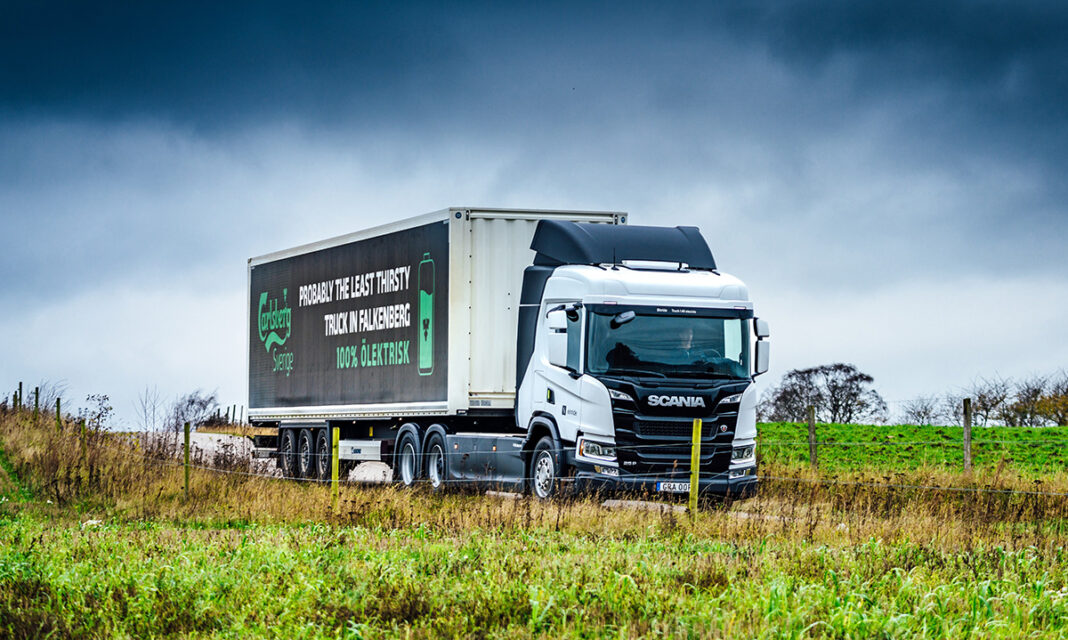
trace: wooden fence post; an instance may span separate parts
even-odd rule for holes
[[[331,439],[331,478],[332,488],[331,492],[332,500],[332,505],[334,516],[339,515],[339,427],[333,427]]]
[[[184,425],[184,495],[186,500],[188,500],[189,494],[190,464],[190,423],[186,422]]]
[[[972,472],[972,402],[970,397],[963,400],[963,448],[964,468],[965,472]]]
[[[23,402],[23,383],[20,381],[18,385],[17,400],[16,405],[17,413],[21,413],[22,406]]]
[[[56,400],[55,418],[56,424],[56,429],[57,433],[62,430],[61,405],[61,401],[59,397],[57,397]]]
[[[816,437],[816,420],[815,407],[810,405],[808,408],[808,437],[810,465],[812,469],[818,469],[818,463]]]
[[[702,429],[702,420],[698,418],[693,421],[692,442],[690,472],[689,503],[689,511],[691,515],[695,515],[698,507],[699,482],[701,453]]]
[[[39,416],[39,387],[35,387],[34,392],[34,404],[33,421],[36,426]]]

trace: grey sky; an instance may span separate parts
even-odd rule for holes
[[[774,372],[836,360],[852,361],[873,374],[889,400],[950,390],[981,374],[1024,375],[1068,367],[1068,349],[1060,334],[1068,322],[1068,273],[1061,248],[1068,233],[1068,39],[1068,10],[1060,3],[894,3],[804,2],[640,5],[562,3],[517,9],[486,3],[408,5],[329,3],[318,6],[188,3],[167,7],[23,2],[4,5],[0,26],[0,253],[0,330],[13,339],[0,365],[0,385],[65,378],[76,401],[89,392],[110,392],[122,417],[132,422],[132,399],[148,383],[170,396],[196,387],[218,388],[225,403],[243,401],[245,258],[450,205],[623,209],[641,223],[700,225],[722,267],[746,280],[775,334]]]

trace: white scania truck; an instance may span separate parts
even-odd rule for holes
[[[754,377],[768,370],[768,325],[755,317],[745,284],[720,270],[697,227],[628,226],[625,212],[604,212],[450,208],[415,218],[248,260],[248,403],[251,422],[272,432],[255,438],[259,454],[275,457],[285,476],[326,480],[330,475],[330,428],[339,427],[342,464],[372,461],[388,463],[398,484],[481,483],[526,490],[543,499],[579,486],[670,492],[688,492],[693,419],[703,418],[700,491],[747,496],[756,486]]]

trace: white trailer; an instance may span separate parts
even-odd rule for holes
[[[285,475],[326,479],[329,427],[342,430],[341,457],[349,462],[373,460],[389,463],[398,482],[409,485],[425,478],[437,487],[451,481],[483,482],[529,488],[540,497],[551,496],[564,486],[586,484],[678,491],[688,489],[690,423],[701,416],[709,426],[702,458],[702,490],[740,494],[755,487],[755,399],[750,382],[767,368],[766,324],[755,320],[745,285],[717,269],[711,252],[695,228],[630,227],[624,212],[450,208],[415,218],[249,260],[249,416],[252,423],[277,429],[276,435],[257,437],[257,445],[274,453]]]

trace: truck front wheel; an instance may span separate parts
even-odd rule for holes
[[[560,470],[557,461],[558,457],[554,449],[554,442],[551,437],[545,436],[539,440],[535,446],[531,462],[531,478],[533,493],[537,498],[545,500],[555,497],[559,490],[559,482]]]

